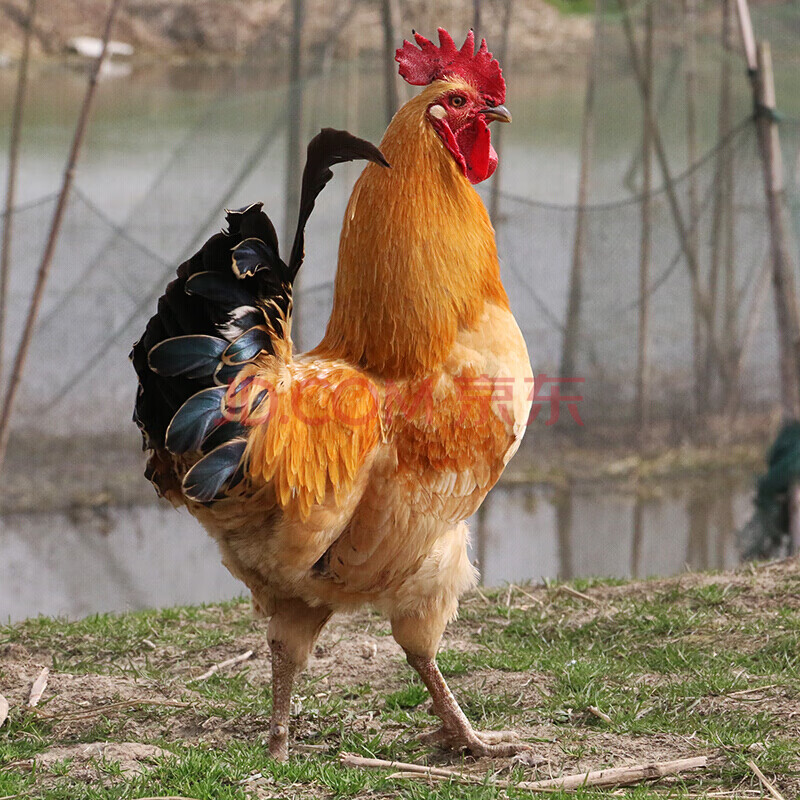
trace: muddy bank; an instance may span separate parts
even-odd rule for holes
[[[130,0],[121,8],[112,37],[133,45],[140,56],[240,59],[251,55],[268,56],[288,47],[292,22],[291,4],[282,0]],[[349,2],[340,4],[334,12],[324,0],[311,0],[306,3],[305,45],[312,51],[324,48],[337,57],[350,57],[362,51],[377,52],[383,45],[379,2]],[[583,16],[563,15],[542,0],[531,0],[516,7],[509,40],[512,57],[523,59],[542,52],[558,53],[561,61],[583,51],[592,31],[589,20]],[[76,36],[100,36],[109,3],[105,0],[50,0],[41,6],[36,19],[33,47],[37,55],[57,56],[66,52],[68,40]],[[412,27],[431,34],[439,24],[461,34],[472,22],[471,3],[451,1],[436,4],[435,13],[418,0],[400,2],[399,35],[408,35]],[[26,16],[27,0],[5,0],[0,3],[0,52],[13,56],[20,52]],[[483,35],[498,48],[503,14],[494,4],[485,4]]]

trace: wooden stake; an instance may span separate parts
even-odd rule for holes
[[[495,142],[495,148],[498,155],[498,163],[493,177],[489,211],[490,218],[496,230],[500,225],[499,213],[501,181],[501,176],[503,168],[502,149],[505,126],[501,124],[495,127],[493,135]],[[498,61],[502,64],[507,63],[508,55],[513,0],[505,0],[502,28],[502,37],[498,54]]]
[[[734,202],[734,161],[732,154],[723,149],[717,155],[716,173],[718,177],[715,195],[712,228],[711,281],[715,295],[717,277],[721,265],[723,281],[723,308],[722,341],[726,343],[724,359],[720,365],[721,395],[725,408],[738,408],[741,388],[735,365],[740,347],[737,321],[739,308],[735,269]],[[726,137],[732,128],[732,103],[731,56],[733,49],[733,0],[723,0],[723,10],[721,38],[724,55],[721,64],[721,80],[717,130],[719,139]],[[712,368],[709,362],[708,371]]]
[[[12,115],[9,148],[7,184],[4,211],[2,247],[0,251],[0,379],[3,374],[5,342],[5,324],[8,288],[11,265],[11,249],[13,218],[13,211],[16,201],[16,186],[22,125],[28,75],[29,57],[36,6],[36,0],[29,0],[28,14],[22,53],[19,65],[18,78]]]
[[[480,33],[482,29],[482,0],[473,0],[473,23],[472,28],[478,43],[480,42]],[[498,59],[501,64],[506,63],[502,60]]]
[[[764,261],[757,276],[749,308],[745,319],[743,332],[735,354],[726,370],[724,377],[726,386],[739,387],[740,377],[744,365],[744,361],[751,346],[762,315],[770,280],[771,270],[771,261],[768,256]],[[733,419],[738,412],[742,392],[737,388],[726,394],[726,401],[725,412]]]
[[[785,218],[783,169],[778,128],[774,114],[776,107],[775,89],[770,46],[766,41],[757,44],[757,70],[753,78],[756,124],[763,169],[765,190],[770,230],[770,240],[773,272],[772,277],[778,334],[782,413],[785,420],[797,419],[800,415],[800,369],[798,365],[798,348],[800,344],[800,318],[794,281],[795,267],[789,245]]]
[[[302,72],[303,58],[303,37],[305,21],[305,0],[292,0],[292,31],[289,61],[289,73],[288,120],[286,148],[283,239],[287,251],[292,246],[300,199],[300,189],[303,154],[302,134],[303,126],[303,110],[305,89]],[[302,350],[302,329],[301,322],[302,304],[300,300],[304,273],[301,271],[295,280],[293,294],[294,300],[292,314],[292,335],[297,348]]]
[[[397,0],[381,0],[381,7],[383,31],[384,35],[383,40],[384,49],[383,56],[384,76],[385,110],[386,124],[388,125],[399,107],[399,100],[397,84],[397,72],[395,58],[395,53],[397,45],[397,35],[399,27],[399,11],[397,7]]]
[[[682,49],[673,45],[671,55],[671,62],[662,82],[655,108],[655,115],[657,119],[668,105],[672,91],[676,83],[676,75],[682,59]],[[640,167],[642,154],[641,149],[636,149],[632,156],[630,164],[622,180],[622,184],[633,194],[637,193],[635,178]]]
[[[72,183],[92,104],[95,96],[100,70],[105,58],[107,47],[116,14],[122,0],[112,0],[106,21],[100,53],[93,66],[65,169],[61,188],[43,256],[39,268],[20,342],[17,351],[0,417],[0,469],[4,460],[10,433],[10,422],[46,283],[48,279],[56,244],[63,220]]]
[[[586,220],[591,163],[594,139],[595,117],[594,113],[596,78],[599,56],[600,39],[599,35],[602,16],[602,1],[598,0],[595,12],[594,33],[587,65],[587,69],[580,151],[580,163],[575,230],[561,358],[559,373],[561,377],[574,377],[578,349],[581,331],[581,312],[583,285],[583,276],[587,220]]]
[[[749,9],[748,0],[736,0],[738,18],[740,23],[740,27],[748,70],[753,74],[757,69],[757,48]]]
[[[687,162],[690,167],[698,161],[696,113],[696,43],[697,13],[696,0],[684,0],[684,40],[685,60],[686,132]],[[708,410],[711,385],[711,367],[710,349],[706,343],[705,324],[696,306],[693,310],[693,348],[695,403],[695,411],[701,415]],[[694,221],[699,219],[700,209],[696,171],[692,170],[687,179],[689,218]],[[688,245],[692,252],[692,257],[699,266],[698,231],[696,224],[688,231]],[[708,298],[712,307],[711,316],[716,319],[714,308],[716,303],[716,293],[713,269],[709,280]]]
[[[642,119],[642,172],[643,178],[640,223],[639,288],[636,387],[636,412],[640,447],[644,442],[649,421],[648,341],[649,303],[650,242],[651,236],[652,145],[652,133],[651,122],[654,118],[653,99],[653,38],[654,18],[653,3],[648,3],[645,12],[644,79],[642,97],[643,110]]]
[[[659,165],[670,210],[690,274],[694,307],[698,309],[706,326],[709,344],[712,348],[714,357],[720,362],[722,349],[714,331],[714,322],[708,297],[702,286],[699,266],[689,245],[688,230],[683,217],[677,197],[665,149],[656,120],[650,115],[649,123],[651,130],[654,152]],[[646,80],[640,54],[635,40],[629,7],[629,0],[619,0],[622,11],[622,21],[635,78],[641,95],[646,92]]]

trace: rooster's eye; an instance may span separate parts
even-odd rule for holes
[[[454,107],[461,107],[466,103],[466,99],[463,96],[457,95],[450,98],[450,104]]]

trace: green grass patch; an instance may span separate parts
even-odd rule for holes
[[[508,763],[480,764],[431,749],[417,737],[436,726],[426,691],[387,634],[389,627],[370,612],[336,621],[322,638],[319,654],[297,686],[293,723],[293,751],[289,764],[275,764],[266,753],[271,696],[264,622],[254,622],[244,601],[121,615],[98,615],[76,622],[40,618],[0,629],[0,690],[12,700],[12,712],[0,732],[0,796],[39,797],[49,800],[125,800],[154,794],[218,800],[271,797],[334,798],[390,797],[427,799],[527,797],[524,791],[488,785],[460,786],[394,779],[383,773],[346,769],[337,762],[340,751],[393,760],[442,763],[486,775],[498,769],[512,782],[536,778],[535,768],[503,769]],[[800,691],[800,568],[790,562],[749,571],[636,583],[585,579],[567,585],[590,598],[563,591],[560,584],[486,591],[466,599],[459,621],[451,626],[438,663],[475,728],[518,730],[543,760],[546,775],[645,760],[651,751],[664,758],[706,753],[714,757],[707,770],[672,781],[625,789],[622,796],[681,798],[757,785],[747,762],[753,758],[788,798],[800,793],[800,720],[796,712]],[[162,749],[162,756],[133,760],[81,754],[87,745],[112,742],[124,748],[138,743]],[[51,680],[39,713],[23,708],[29,682],[43,663],[51,665]],[[253,658],[202,681],[193,680],[210,665],[249,649],[257,650]],[[365,658],[358,642],[367,630],[379,647],[376,655]],[[43,767],[31,761],[59,748]],[[597,797],[588,789],[569,797]]]

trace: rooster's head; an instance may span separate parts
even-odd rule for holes
[[[475,185],[492,175],[497,165],[497,154],[492,146],[488,123],[494,120],[510,122],[512,117],[503,104],[505,100],[505,84],[499,64],[492,56],[483,40],[478,51],[474,51],[474,34],[470,30],[462,47],[457,49],[452,38],[444,29],[439,28],[439,47],[415,31],[414,36],[418,47],[407,41],[397,50],[396,59],[400,63],[399,73],[409,83],[415,85],[431,85],[426,116],[469,181]]]

